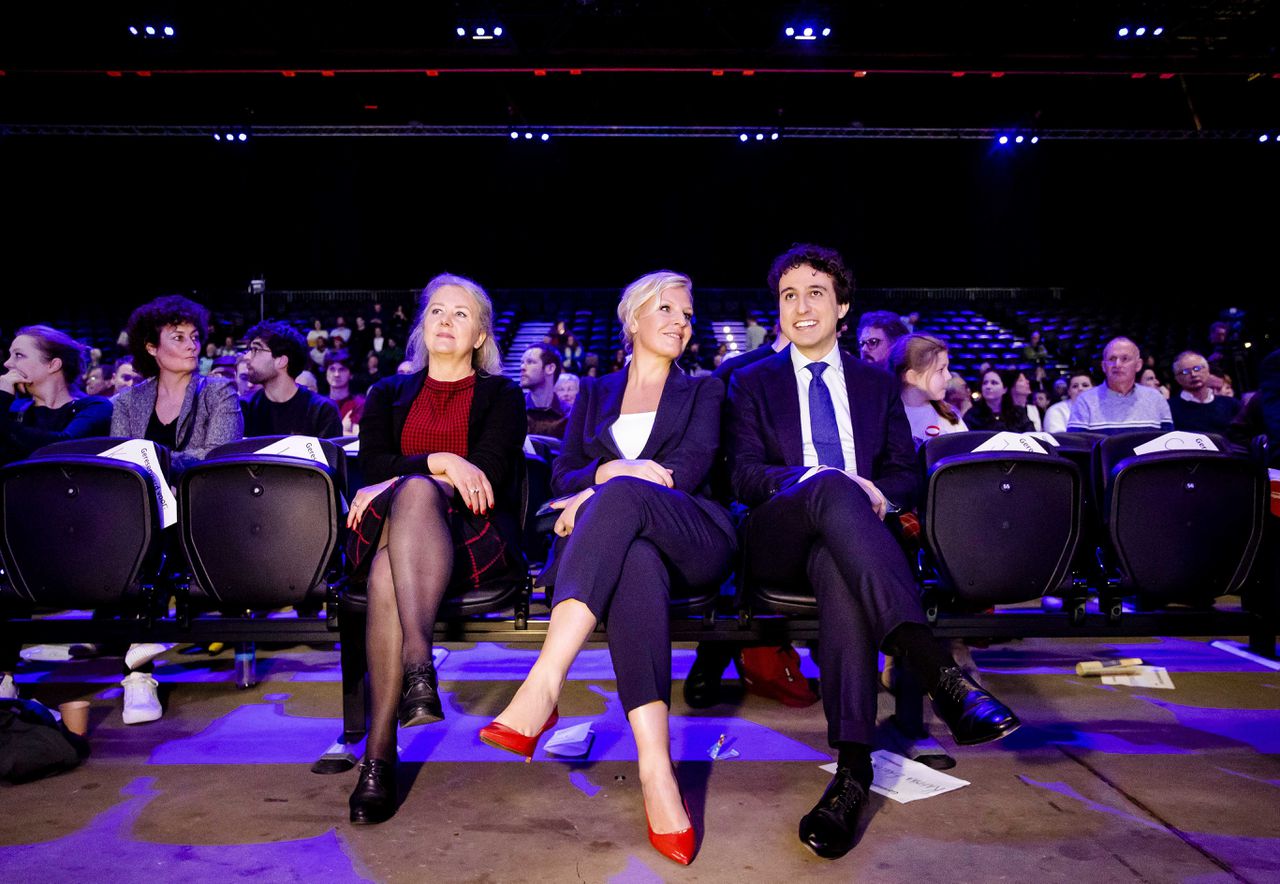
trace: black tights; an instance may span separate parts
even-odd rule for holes
[[[365,757],[395,761],[397,712],[405,667],[431,661],[433,631],[438,610],[447,589],[453,566],[454,554],[447,513],[449,503],[433,480],[422,477],[402,479],[391,505],[369,573],[366,648],[370,685],[371,719]]]

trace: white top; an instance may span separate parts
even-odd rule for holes
[[[1067,432],[1067,426],[1071,408],[1071,401],[1060,401],[1050,405],[1045,413],[1043,421],[1043,431],[1050,433],[1062,433]]]
[[[821,378],[831,395],[845,463],[844,467],[847,471],[856,472],[856,462],[849,399],[839,349],[834,345],[830,352],[820,360],[828,365]],[[807,467],[828,466],[820,463],[814,444],[809,412],[809,388],[813,375],[806,367],[811,361],[802,355],[793,344],[789,349],[798,389],[802,437],[803,465]]]
[[[1031,420],[1034,430],[1038,432],[1042,430],[1041,416],[1038,409],[1033,404],[1028,404],[1026,407],[1029,419]]]
[[[967,431],[962,419],[953,424],[940,416],[932,405],[927,403],[919,406],[907,405],[904,401],[904,408],[909,422],[914,443],[918,448],[931,438],[941,435]]]
[[[611,426],[611,432],[620,453],[627,459],[636,459],[643,450],[651,433],[657,411],[646,412],[620,415]]]

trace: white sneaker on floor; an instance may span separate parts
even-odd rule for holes
[[[124,691],[123,720],[125,724],[145,723],[157,720],[163,715],[157,692],[158,682],[147,673],[132,672],[121,681]]]
[[[125,665],[130,670],[135,670],[151,661],[174,646],[173,644],[150,643],[131,644],[125,656]]]
[[[4,674],[0,679],[0,699],[18,699],[19,695],[12,675],[8,674]]]

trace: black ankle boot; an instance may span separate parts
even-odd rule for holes
[[[358,781],[349,799],[351,823],[360,825],[381,823],[392,817],[396,811],[396,762],[379,759],[364,759],[358,767]]]
[[[398,714],[400,727],[407,727],[436,722],[443,720],[443,712],[437,689],[437,678],[433,663],[429,660],[428,663],[406,667],[404,671],[403,691]]]

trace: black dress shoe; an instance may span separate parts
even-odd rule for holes
[[[396,762],[379,759],[365,759],[358,766],[358,781],[349,799],[351,823],[359,825],[381,823],[392,817],[396,811]]]
[[[424,664],[406,667],[404,671],[403,690],[398,712],[398,719],[401,727],[408,727],[441,721],[444,717],[437,689],[437,678],[433,663],[429,661]]]
[[[1000,739],[1014,732],[1022,724],[1011,710],[978,684],[958,667],[953,666],[942,670],[939,687],[931,695],[935,712],[950,729],[956,742],[961,745],[974,745]]]
[[[838,767],[836,774],[817,804],[800,822],[799,831],[800,839],[813,853],[822,858],[834,859],[844,856],[854,845],[858,819],[868,797],[865,787],[856,780],[851,770],[846,767]]]
[[[683,696],[687,705],[692,708],[706,708],[717,704],[720,700],[721,679],[732,657],[715,643],[703,643],[698,646],[695,659],[690,669],[683,686]]]

